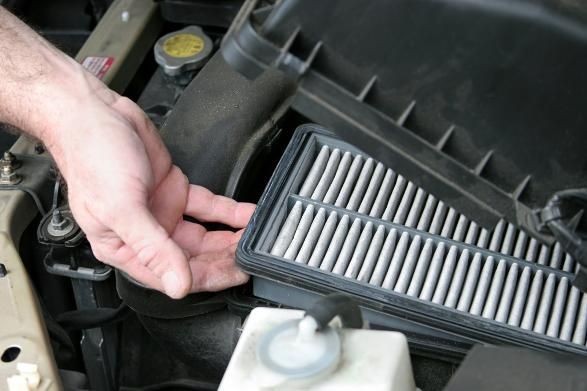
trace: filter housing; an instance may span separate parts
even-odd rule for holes
[[[256,296],[303,309],[318,295],[338,291],[351,295],[362,305],[366,317],[374,326],[398,330],[407,334],[412,349],[461,357],[473,343],[510,344],[548,350],[586,354],[585,339],[587,332],[587,297],[571,285],[576,263],[557,243],[551,248],[529,237],[526,233],[503,221],[491,232],[446,205],[393,170],[373,160],[351,145],[336,138],[328,131],[316,125],[303,125],[297,129],[273,176],[239,245],[236,260],[242,268],[253,275],[253,289]]]

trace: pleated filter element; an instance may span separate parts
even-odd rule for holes
[[[466,217],[384,165],[366,156],[323,145],[319,150],[310,169],[304,177],[298,194],[302,197],[328,204],[437,235],[543,265],[572,273],[577,266],[571,256],[563,251],[560,243],[556,243],[552,248],[539,242],[512,224],[501,219],[492,232],[480,227],[476,222]]]
[[[471,339],[493,343],[509,343],[586,354],[587,320],[587,296],[570,284],[577,265],[558,243],[551,247],[543,245],[523,231],[501,220],[491,232],[481,227],[475,221],[461,214],[395,171],[326,133],[315,132],[313,125],[297,132],[258,207],[252,224],[247,228],[237,254],[239,265],[255,276],[252,287],[257,296],[299,307],[299,299],[292,290],[341,291],[356,297],[366,309],[377,311],[375,321],[386,327],[386,314],[391,316],[389,325],[396,325],[399,319],[404,319],[409,330],[414,322],[420,324],[423,337],[454,338],[455,343],[468,343]],[[460,335],[461,320],[467,324],[467,335]],[[437,334],[447,330],[453,337]],[[429,310],[431,320],[425,320]]]
[[[481,250],[475,252],[472,248],[464,248],[422,232],[404,230],[353,214],[297,197],[290,212],[271,249],[271,254],[358,281],[509,325],[578,344],[585,345],[587,332],[587,296],[571,285],[568,277],[560,275],[548,268],[534,269],[526,262],[517,263]]]

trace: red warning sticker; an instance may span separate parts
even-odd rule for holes
[[[103,78],[112,65],[114,61],[114,57],[102,57],[90,56],[83,59],[81,64],[83,67],[99,79]]]

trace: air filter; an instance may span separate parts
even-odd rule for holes
[[[428,346],[431,340],[445,347],[467,346],[475,342],[516,344],[540,349],[586,353],[587,315],[587,297],[571,285],[576,262],[556,244],[550,249],[503,220],[490,232],[448,206],[395,171],[374,160],[315,125],[304,125],[297,130],[266,190],[240,244],[237,256],[240,265],[253,276],[254,293],[258,296],[289,305],[303,307],[312,295],[341,291],[353,296],[364,308],[371,323],[402,330]]]

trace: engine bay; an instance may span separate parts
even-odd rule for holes
[[[41,377],[40,389],[95,390],[233,390],[247,376],[247,344],[256,345],[255,327],[265,331],[273,318],[303,318],[323,298],[342,293],[359,308],[364,328],[385,333],[380,346],[343,345],[341,356],[371,346],[370,352],[387,358],[384,346],[398,347],[396,389],[426,391],[467,389],[558,389],[566,378],[569,389],[580,389],[582,365],[587,355],[587,258],[583,212],[587,191],[583,98],[586,90],[587,6],[554,0],[505,2],[427,1],[313,3],[306,1],[115,0],[86,2],[85,8],[61,0],[50,6],[22,0],[0,4],[36,25],[48,40],[63,48],[106,85],[135,101],[155,124],[174,161],[192,183],[234,199],[258,204],[238,246],[235,263],[252,277],[247,284],[219,292],[193,293],[177,301],[98,261],[68,206],[67,185],[43,145],[26,137],[1,139],[0,199],[5,209],[0,225],[6,233],[0,246],[6,254],[0,266],[6,320],[2,358],[4,376],[15,373],[16,365],[34,362]],[[376,338],[360,327],[343,325],[340,338]],[[204,223],[208,230],[227,229],[222,224]],[[289,389],[284,386],[265,383],[265,389]],[[525,367],[540,374],[529,381]],[[290,389],[313,389],[307,384],[297,384]],[[25,378],[29,366],[17,369]]]

